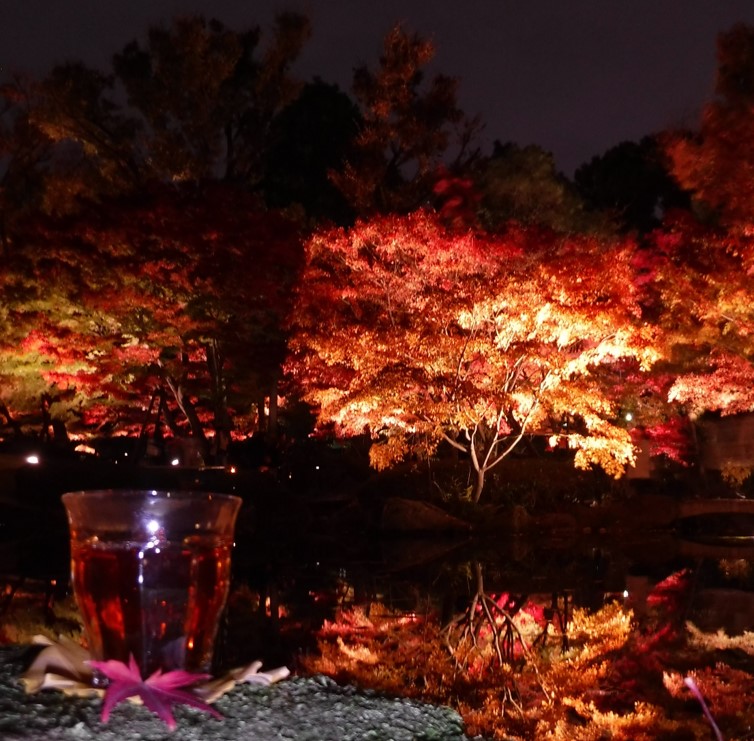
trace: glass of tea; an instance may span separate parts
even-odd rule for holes
[[[70,530],[72,585],[93,659],[128,661],[133,654],[144,678],[158,669],[209,672],[219,620],[228,595],[235,521],[242,501],[236,496],[203,492],[136,490],[93,490],[63,494]]]

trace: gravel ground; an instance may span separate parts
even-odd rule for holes
[[[241,685],[218,700],[214,705],[224,716],[221,721],[191,708],[178,707],[174,712],[179,726],[172,732],[146,708],[126,703],[115,707],[107,724],[100,723],[101,699],[68,698],[58,692],[48,690],[28,696],[17,679],[28,664],[27,650],[0,646],[0,740],[5,741],[127,741],[134,739],[142,741],[269,741],[275,740],[306,741],[467,741],[461,717],[450,708],[427,705],[413,701],[383,697],[374,693],[340,686],[324,676],[288,679],[268,687]]]

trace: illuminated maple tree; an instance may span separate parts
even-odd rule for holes
[[[695,416],[708,412],[731,414],[754,411],[754,314],[752,310],[754,291],[754,251],[750,242],[754,220],[754,192],[750,175],[754,159],[751,143],[754,124],[754,28],[739,23],[718,38],[718,68],[715,98],[705,106],[698,131],[669,138],[667,145],[673,175],[691,192],[697,206],[697,222],[688,217],[667,220],[662,231],[655,236],[655,289],[660,294],[662,310],[657,317],[672,334],[680,373],[670,392],[670,398],[681,403]]]
[[[4,299],[0,315],[0,377],[2,381],[1,403],[6,423],[18,434],[48,415],[53,404],[55,419],[67,424],[86,401],[92,401],[93,365],[90,358],[99,350],[75,300],[76,276],[80,277],[77,254],[63,247],[56,251],[28,249],[20,242],[4,257],[0,279]],[[68,380],[74,377],[78,379],[76,387],[69,386]]]
[[[37,219],[24,232],[24,243],[3,275],[8,300],[2,319],[9,328],[2,351],[9,387],[31,396],[52,388],[76,399],[75,414],[85,429],[118,420],[123,432],[138,429],[144,422],[149,399],[156,393],[171,404],[161,406],[173,434],[190,434],[207,445],[207,431],[214,435],[219,455],[226,448],[232,429],[253,430],[258,399],[277,395],[275,385],[286,346],[279,319],[285,313],[301,252],[294,223],[260,209],[257,200],[242,191],[227,186],[194,190],[157,189],[139,199],[113,201],[65,222]],[[10,409],[20,408],[16,397],[4,400]]]
[[[655,235],[653,290],[660,296],[662,308],[657,320],[663,324],[672,348],[677,375],[669,391],[670,400],[680,402],[695,417],[707,411],[732,414],[754,410],[752,387],[754,380],[754,310],[751,298],[754,293],[754,250],[748,238],[743,234],[700,225],[689,218],[680,218],[666,223],[665,229]]]
[[[307,245],[307,263],[297,294],[289,365],[304,390],[306,400],[318,407],[320,423],[331,424],[339,435],[372,435],[371,463],[380,470],[414,453],[432,454],[443,441],[467,454],[476,477],[472,498],[480,500],[486,474],[513,450],[526,435],[547,434],[554,443],[561,439],[574,449],[577,467],[599,466],[616,477],[635,459],[631,437],[618,418],[618,403],[601,374],[627,366],[648,369],[658,356],[653,329],[643,323],[633,279],[630,243],[605,243],[594,237],[565,237],[542,231],[515,228],[495,237],[445,231],[433,214],[421,211],[402,217],[381,217],[359,223],[355,228],[316,234]]]

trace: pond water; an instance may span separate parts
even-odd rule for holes
[[[579,607],[595,610],[615,599],[641,616],[653,586],[683,569],[694,576],[686,610],[705,629],[737,633],[754,628],[754,539],[730,536],[713,538],[704,534],[703,524],[695,523],[685,538],[674,532],[539,538],[509,535],[483,539],[459,536],[377,537],[345,532],[340,536],[311,533],[290,538],[272,531],[244,531],[238,537],[233,558],[233,589],[218,647],[219,660],[225,664],[250,659],[296,664],[298,654],[313,650],[315,634],[325,620],[332,620],[338,611],[378,604],[402,614],[432,614],[443,625],[464,609],[481,585],[487,594],[515,596],[518,601],[549,603],[557,613]],[[14,595],[26,592],[47,593],[47,600],[59,600],[69,593],[67,528],[59,510],[15,512],[0,518],[0,622],[12,618]]]
[[[216,670],[261,659],[265,668],[285,665],[296,671],[329,673],[341,681],[457,707],[470,731],[492,739],[504,725],[507,738],[575,738],[579,726],[597,724],[609,738],[667,738],[679,722],[694,738],[706,732],[704,716],[682,681],[695,676],[728,738],[751,738],[754,717],[744,701],[754,676],[754,542],[724,523],[695,521],[682,532],[564,534],[559,537],[375,536],[348,529],[310,527],[296,532],[241,522],[233,557],[233,585],[217,640]],[[64,607],[69,601],[67,528],[59,510],[0,510],[0,639],[15,621],[29,621],[28,604],[36,603],[42,617],[35,629],[51,633],[72,628]]]
[[[297,653],[313,650],[313,636],[324,620],[332,620],[338,611],[377,604],[401,614],[431,614],[443,625],[465,609],[480,587],[490,595],[509,595],[520,604],[527,602],[549,605],[553,611],[566,614],[578,607],[593,611],[614,600],[641,616],[646,610],[648,597],[655,586],[679,571],[690,574],[694,582],[685,607],[689,617],[706,630],[720,629],[733,634],[754,628],[754,545],[742,541],[707,543],[682,539],[670,534],[664,534],[623,543],[611,538],[576,541],[550,539],[530,540],[520,537],[489,541],[442,538],[384,538],[362,543],[358,553],[352,548],[339,553],[337,544],[282,546],[276,551],[260,552],[251,544],[237,546],[235,557],[236,602],[257,609],[258,644],[242,648],[254,657],[295,662]],[[240,644],[221,645],[220,650],[226,660],[229,652],[240,650]]]

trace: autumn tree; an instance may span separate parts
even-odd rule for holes
[[[29,101],[25,83],[19,79],[0,86],[0,249],[6,258],[10,252],[15,223],[39,207],[43,197],[44,187],[44,175],[48,168],[50,152],[50,141],[29,122]]]
[[[257,26],[241,32],[231,31],[218,21],[195,16],[177,18],[170,27],[154,26],[149,30],[145,47],[135,40],[114,57],[114,73],[126,90],[129,105],[142,121],[147,160],[161,180],[199,180],[213,177],[255,185],[261,180],[270,127],[278,114],[297,96],[300,86],[291,76],[290,69],[310,35],[310,24],[304,16],[284,12],[276,17],[270,40],[263,45],[261,29]]]
[[[663,324],[675,358],[677,376],[670,391],[671,400],[678,400],[694,417],[710,411],[726,414],[754,411],[754,301],[754,250],[747,236],[714,227],[701,225],[690,217],[667,222],[664,229],[655,235],[654,289],[660,293],[663,310],[657,320]]]
[[[21,226],[21,237],[3,258],[0,279],[3,297],[0,319],[0,404],[5,425],[17,435],[45,429],[52,420],[71,428],[82,418],[84,406],[93,411],[101,397],[107,395],[109,376],[106,372],[96,372],[94,358],[113,348],[108,344],[103,348],[96,329],[103,325],[101,314],[83,311],[81,298],[103,267],[75,245],[58,240],[43,245],[35,240],[28,241]],[[39,229],[42,225],[42,219],[38,216],[31,222]],[[101,274],[103,284],[108,280]]]
[[[668,136],[666,145],[673,175],[684,188],[693,193],[698,212],[708,218],[714,217],[729,225],[736,223],[750,224],[754,216],[754,180],[751,176],[751,169],[754,164],[754,28],[738,23],[729,31],[718,36],[718,63],[716,87],[716,97],[705,106],[698,131],[677,133]]]
[[[96,71],[74,61],[56,67],[39,83],[14,82],[4,89],[0,145],[4,168],[0,194],[5,261],[3,279],[7,288],[4,321],[5,416],[9,424],[42,394],[71,403],[56,407],[66,422],[88,429],[117,420],[123,429],[133,429],[132,412],[158,388],[173,429],[204,439],[208,429],[224,449],[232,427],[258,416],[257,409],[275,411],[277,377],[285,345],[278,318],[285,310],[289,285],[297,271],[297,228],[288,220],[266,210],[250,192],[261,188],[270,162],[271,126],[300,90],[289,70],[310,33],[307,19],[287,12],[277,17],[269,38],[257,27],[238,33],[200,17],[178,18],[171,26],[150,28],[145,45],[133,41],[114,57],[112,73]],[[9,224],[17,241],[11,255]],[[220,179],[233,187],[207,187]],[[95,414],[94,396],[105,402]]]
[[[524,436],[537,433],[564,440],[575,450],[576,466],[598,465],[616,477],[633,461],[633,444],[617,415],[619,407],[608,386],[598,382],[602,370],[624,364],[647,369],[657,358],[652,329],[643,325],[633,281],[630,244],[607,244],[594,237],[560,237],[550,232],[514,228],[494,237],[446,231],[431,212],[420,211],[403,217],[387,216],[360,222],[352,229],[316,234],[307,245],[306,268],[297,292],[289,366],[304,390],[305,398],[318,407],[320,421],[343,435],[369,434],[374,439],[369,458],[380,470],[414,453],[431,454],[442,441],[467,454],[475,475],[474,500],[481,498],[486,474],[516,448]]]
[[[51,154],[45,173],[45,212],[57,214],[75,211],[81,202],[133,193],[153,182],[174,182],[222,179],[257,188],[264,177],[270,132],[274,119],[297,95],[301,87],[292,77],[289,70],[309,36],[309,23],[305,17],[285,12],[276,18],[271,37],[265,44],[259,26],[238,33],[228,29],[219,22],[198,16],[177,18],[171,26],[154,26],[148,30],[146,45],[133,41],[114,57],[112,71],[97,71],[75,61],[56,66],[41,82],[28,86],[28,91],[17,85],[14,95],[26,94],[29,124],[48,142]]]
[[[115,80],[113,76],[89,68],[78,62],[69,62],[55,67],[46,78],[32,87],[29,110],[29,121],[51,144],[50,163],[45,174],[45,194],[42,211],[52,214],[64,214],[76,210],[81,201],[90,201],[134,191],[146,180],[146,164],[136,144],[138,122],[116,102]]]
[[[333,172],[333,180],[359,214],[411,211],[424,204],[431,195],[436,169],[447,156],[461,162],[474,155],[469,149],[479,123],[464,116],[457,102],[457,81],[441,73],[426,80],[426,69],[435,54],[434,44],[396,25],[386,36],[377,69],[360,66],[354,72],[352,91],[359,106],[362,120],[352,151],[341,171]]]
[[[754,254],[750,240],[754,221],[754,190],[750,174],[754,161],[752,138],[754,131],[754,29],[740,24],[718,37],[718,65],[716,95],[704,108],[699,130],[670,136],[666,144],[675,178],[690,191],[695,206],[694,214],[667,219],[652,243],[653,290],[659,295],[657,318],[671,336],[678,373],[669,395],[696,417],[708,412],[731,414],[754,411],[754,396],[751,391],[754,378],[754,281]]]
[[[65,221],[37,220],[28,226],[16,276],[18,300],[8,306],[18,324],[19,343],[7,350],[29,360],[43,379],[70,393],[90,390],[79,406],[79,423],[84,429],[118,421],[123,431],[138,429],[153,394],[163,397],[164,420],[175,435],[192,435],[208,449],[210,434],[221,456],[233,430],[253,430],[261,397],[277,398],[276,383],[286,346],[279,319],[287,312],[290,285],[296,277],[300,252],[296,226],[276,214],[265,211],[254,197],[236,188],[215,186],[200,189],[157,189],[133,199],[111,201]]]

